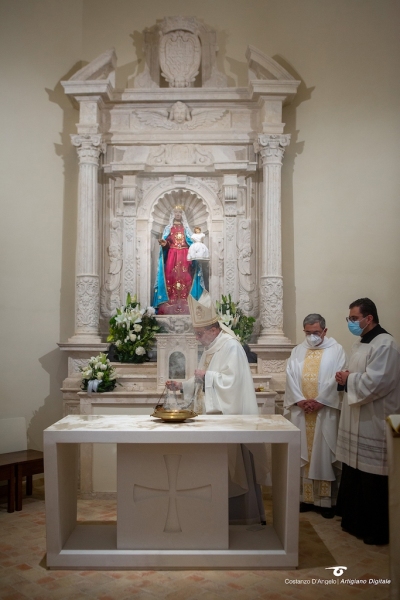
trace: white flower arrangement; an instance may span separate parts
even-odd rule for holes
[[[101,353],[97,356],[91,358],[86,366],[80,368],[82,379],[81,389],[90,393],[95,392],[107,392],[111,391],[115,388],[117,375],[115,371],[105,353]]]
[[[107,340],[115,345],[118,358],[121,362],[128,362],[141,363],[149,360],[147,352],[151,349],[155,341],[155,335],[161,329],[155,318],[155,310],[152,306],[142,310],[138,301],[136,295],[132,298],[128,292],[125,306],[121,306],[116,312],[115,316],[110,319],[110,333]]]

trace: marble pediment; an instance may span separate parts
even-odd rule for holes
[[[81,69],[73,75],[71,77],[69,81],[87,81],[110,80],[115,86],[115,71],[117,64],[117,57],[114,48],[112,48],[99,56]]]
[[[236,124],[230,123],[233,106],[241,110],[244,101],[258,102],[259,98],[276,98],[284,104],[290,103],[296,93],[299,83],[289,72],[276,61],[250,44],[245,52],[248,66],[248,87],[227,86],[227,76],[218,70],[216,59],[218,49],[216,32],[194,17],[166,17],[143,32],[144,44],[144,62],[140,72],[128,78],[128,87],[124,89],[115,89],[115,75],[117,67],[117,57],[113,48],[100,55],[62,84],[67,94],[79,102],[97,102],[100,96],[107,107],[118,102],[119,108],[111,118],[117,130],[146,129],[169,132],[227,128]],[[124,105],[131,102],[140,104],[122,115],[120,111]],[[152,101],[152,106],[143,106],[147,101]]]
[[[246,58],[248,62],[249,74],[249,79],[262,80],[296,81],[282,66],[273,59],[253,46],[249,45],[246,52]]]
[[[295,80],[293,76],[283,67],[273,59],[253,46],[249,45],[246,52],[246,57],[248,64],[249,90],[252,96],[280,94],[283,92],[285,95],[284,105],[290,103],[293,99],[299,85],[300,81]]]

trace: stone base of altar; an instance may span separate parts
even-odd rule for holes
[[[70,415],[44,431],[44,443],[47,545],[47,567],[57,569],[127,568],[131,569],[262,568],[295,568],[298,564],[298,518],[300,463],[300,431],[281,416],[247,416],[203,415],[181,424],[172,424],[137,416],[95,416],[89,417]],[[247,444],[270,443],[272,448],[272,496],[273,520],[265,526],[228,526],[227,444]],[[115,443],[118,448],[118,477],[117,522],[77,522],[77,496],[79,443]],[[143,465],[137,468],[131,464],[139,454]]]
[[[118,515],[117,528],[117,549],[145,549],[149,550],[162,549],[229,549],[228,512],[228,461],[226,444],[118,444],[117,456],[118,474],[117,511]]]

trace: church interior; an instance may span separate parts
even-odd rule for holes
[[[304,340],[303,319],[309,312],[324,315],[330,335],[349,353],[353,342],[345,320],[350,302],[359,297],[371,297],[378,307],[381,325],[399,341],[398,296],[400,292],[399,263],[399,123],[398,113],[400,44],[397,25],[400,10],[397,0],[338,0],[328,3],[317,0],[152,0],[146,4],[135,0],[24,0],[14,3],[0,1],[2,144],[2,331],[0,420],[24,418],[27,448],[43,452],[43,431],[66,416],[149,415],[171,375],[181,380],[195,373],[199,348],[191,330],[189,310],[181,307],[182,284],[208,290],[214,301],[229,293],[256,322],[249,349],[259,357],[250,367],[261,415],[282,415],[286,361],[292,348]],[[115,569],[91,570],[46,569],[45,496],[43,473],[34,474],[32,496],[24,486],[22,509],[9,514],[4,486],[0,486],[0,599],[9,600],[29,598],[148,599],[290,598],[333,597],[390,598],[389,579],[390,546],[369,546],[342,531],[339,517],[324,519],[314,511],[300,514],[298,568]],[[93,354],[107,351],[108,322],[129,294],[136,294],[143,308],[154,307],[162,330],[157,343],[157,358],[141,364],[120,364],[117,370],[120,386],[108,397],[81,391],[81,370]],[[111,444],[83,444],[79,460],[78,522],[89,525],[99,521],[116,522],[116,449]],[[166,292],[163,242],[172,232],[178,248],[190,227],[207,247],[203,267],[175,284],[174,303],[156,305]],[[338,564],[346,567],[348,579],[362,581],[341,586],[321,584]],[[262,492],[268,524],[275,516],[269,485]],[[177,44],[186,44],[186,53],[176,49],[174,34],[184,30]],[[183,365],[171,366],[171,356],[182,357]]]

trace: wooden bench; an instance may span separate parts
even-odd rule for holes
[[[0,454],[0,480],[8,480],[7,508],[8,512],[14,512],[14,504],[16,511],[22,511],[22,479],[26,476],[26,495],[32,495],[32,475],[39,474],[44,472],[43,453],[35,450],[21,450],[23,451],[12,452],[4,454]]]
[[[4,455],[0,455],[0,481],[7,481],[7,510],[9,513],[14,512],[15,498],[15,468],[14,464],[9,464],[7,461],[7,454],[2,454]]]

